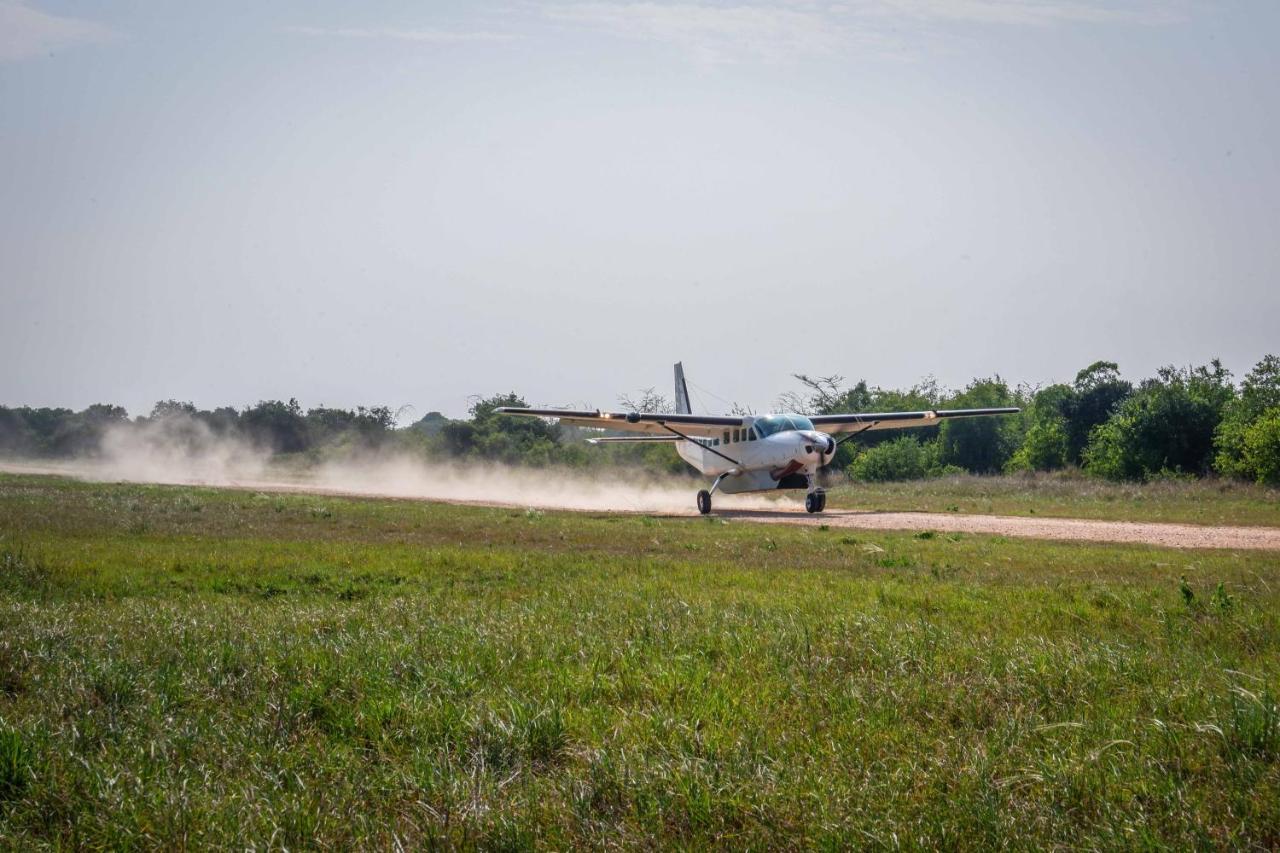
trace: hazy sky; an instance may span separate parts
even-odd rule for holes
[[[619,393],[653,385],[670,394],[670,363],[682,358],[695,388],[766,410],[794,372],[837,373],[883,385],[907,385],[930,373],[951,387],[998,371],[1011,381],[1062,381],[1096,358],[1116,359],[1129,377],[1220,355],[1239,377],[1280,338],[1280,2],[1105,3],[1082,0],[862,0],[778,3],[612,2],[415,3],[253,2],[0,2],[0,403],[75,406],[110,400],[143,414],[157,398],[191,399],[205,407],[296,395],[305,405],[404,404],[461,415],[471,394],[518,390],[533,403],[614,406]]]

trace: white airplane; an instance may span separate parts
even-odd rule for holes
[[[692,414],[681,362],[674,365],[676,413],[611,412],[511,407],[496,408],[497,413],[547,418],[575,426],[642,433],[634,436],[611,436],[588,439],[589,443],[620,442],[673,442],[679,455],[700,472],[715,478],[711,488],[697,492],[697,507],[702,515],[711,512],[712,495],[718,490],[730,494],[781,489],[806,489],[805,508],[812,514],[825,509],[825,493],[818,483],[818,470],[830,463],[841,443],[868,431],[929,426],[946,419],[1018,413],[1019,408],[999,408],[905,412],[837,414],[809,416],[787,413],[752,416],[708,416]]]

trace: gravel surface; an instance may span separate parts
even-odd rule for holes
[[[547,484],[513,480],[510,474],[448,479],[430,471],[407,480],[385,477],[349,476],[291,482],[254,479],[202,481],[183,476],[166,479],[109,476],[80,464],[22,463],[0,459],[0,471],[31,474],[53,474],[100,481],[164,482],[269,491],[410,499],[482,506],[536,507],[573,511],[697,517],[689,490],[664,487],[601,486],[594,481],[553,488]],[[815,515],[807,514],[797,499],[740,495],[717,497],[716,517],[748,522],[817,525],[856,529],[977,533],[1029,538],[1141,544],[1181,548],[1280,550],[1280,528],[1140,522],[922,512],[831,510]]]
[[[1138,543],[1180,548],[1246,549],[1280,550],[1280,529],[1260,527],[1205,526],[1185,524],[1042,518],[919,512],[884,512],[845,510],[830,510],[818,515],[785,511],[733,511],[717,513],[723,517],[751,522],[820,525],[845,528],[889,530],[930,530],[942,532],[982,533],[1017,537],[1121,543]]]

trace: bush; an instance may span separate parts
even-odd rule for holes
[[[922,443],[912,436],[906,436],[879,444],[862,451],[846,469],[849,476],[855,480],[866,482],[877,482],[919,479],[941,473],[938,456],[938,446],[936,442]]]
[[[1215,433],[1216,456],[1213,465],[1220,474],[1247,479],[1258,479],[1258,473],[1246,459],[1246,445],[1251,427],[1271,411],[1280,407],[1280,358],[1267,354],[1249,373],[1242,382],[1240,395],[1226,405],[1222,420]]]
[[[1138,459],[1132,438],[1136,431],[1131,414],[1120,413],[1105,423],[1095,427],[1083,458],[1085,470],[1091,474],[1111,480],[1133,480],[1144,479],[1147,473]]]
[[[1069,440],[1067,428],[1063,421],[1055,418],[1034,423],[1027,431],[1023,444],[1004,466],[1007,473],[1022,471],[1049,471],[1065,467],[1069,453]]]
[[[1270,410],[1245,431],[1243,460],[1245,472],[1259,483],[1280,485],[1280,407]]]

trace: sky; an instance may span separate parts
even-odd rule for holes
[[[1102,2],[1091,0],[829,0],[825,2],[619,2],[397,3],[0,0],[0,404],[71,406],[113,401],[140,415],[168,397],[208,407],[296,397],[306,406],[388,405],[412,419],[434,409],[460,417],[473,395],[517,391],[532,404],[617,407],[619,395],[653,386],[670,396],[672,362],[683,360],[697,410],[721,412],[735,402],[763,412],[805,372],[896,388],[932,376],[949,388],[997,373],[1011,383],[1066,382],[1093,360],[1116,360],[1129,378],[1220,357],[1239,377],[1280,341],[1280,2]]]

